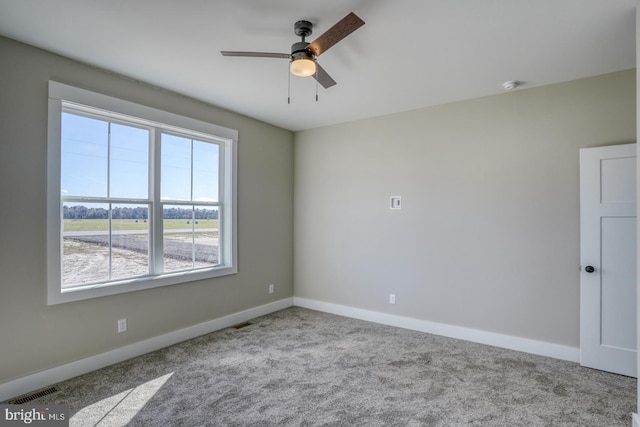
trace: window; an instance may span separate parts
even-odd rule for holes
[[[48,180],[47,201],[48,303],[53,304],[203,279],[236,273],[235,178],[237,131],[50,81],[49,91]]]

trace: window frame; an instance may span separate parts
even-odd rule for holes
[[[238,131],[180,115],[49,80],[48,115],[47,164],[47,304],[51,305],[159,287],[224,276],[237,273],[237,155]],[[220,221],[219,232],[219,265],[215,267],[156,274],[128,279],[76,286],[62,290],[62,220],[63,198],[61,194],[61,120],[63,111],[70,108],[88,112],[99,111],[101,116],[117,122],[126,117],[128,123],[137,123],[144,127],[150,126],[155,129],[149,165],[151,184],[149,217],[154,216],[149,231],[151,240],[156,239],[162,232],[162,208],[163,203],[172,203],[160,199],[160,151],[155,149],[163,132],[216,142],[221,148],[219,175],[222,181],[219,190],[218,204]],[[153,264],[159,262],[158,253],[153,251]]]

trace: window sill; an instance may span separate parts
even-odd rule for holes
[[[48,305],[52,305],[95,298],[105,296],[131,292],[147,289],[191,282],[230,275],[237,273],[237,268],[233,266],[227,267],[218,267],[207,269],[169,273],[156,276],[148,276],[114,282],[103,283],[72,287],[66,289],[62,288],[59,292],[49,292],[48,297]]]

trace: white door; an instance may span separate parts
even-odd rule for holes
[[[637,377],[636,296],[636,144],[580,149],[581,268],[580,363],[584,366],[635,377]]]

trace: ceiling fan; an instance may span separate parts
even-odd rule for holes
[[[248,52],[242,51],[221,51],[222,56],[260,57],[290,59],[290,70],[292,74],[303,77],[312,76],[326,89],[336,84],[332,77],[315,61],[323,53],[366,23],[355,14],[351,12],[311,43],[306,42],[305,38],[312,34],[313,23],[305,20],[297,21],[294,25],[294,33],[301,37],[301,41],[294,43],[291,47],[291,53]]]

